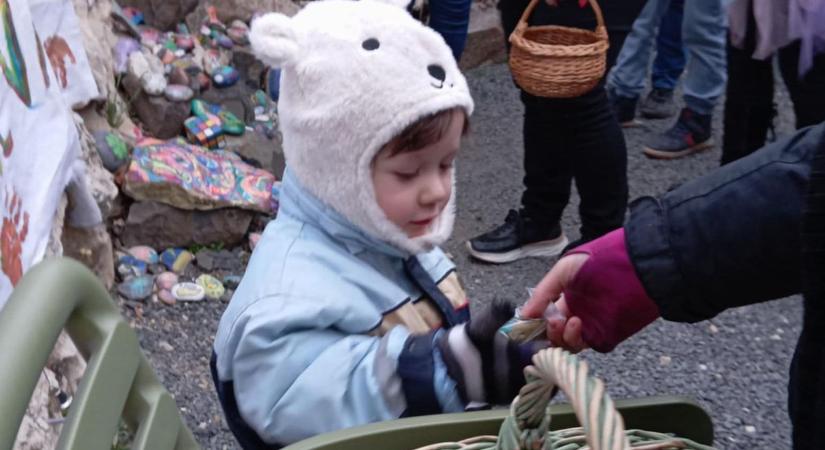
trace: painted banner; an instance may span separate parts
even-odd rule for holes
[[[93,99],[98,98],[100,94],[87,58],[77,16],[71,0],[29,0],[28,4],[34,21],[34,26],[52,70],[52,74],[61,91],[67,104],[75,108],[81,108]]]
[[[0,40],[0,59],[4,80],[0,82],[0,209],[0,307],[4,304],[10,293],[25,271],[43,257],[58,202],[71,174],[71,165],[79,154],[79,143],[76,129],[48,60],[43,37],[36,34],[31,13],[26,0],[0,0],[0,18],[3,30]]]

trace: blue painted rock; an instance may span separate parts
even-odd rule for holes
[[[231,289],[236,289],[242,280],[241,276],[235,275],[226,275],[221,279],[225,287]]]
[[[158,263],[159,257],[156,251],[151,247],[141,245],[143,246],[135,246],[128,249],[127,252],[128,254],[141,261],[148,265],[153,265]]]
[[[104,130],[101,130],[94,133],[96,148],[105,168],[111,172],[115,172],[129,161],[129,150],[125,141],[119,137],[116,133]]]
[[[177,284],[172,287],[171,292],[172,296],[178,301],[199,301],[204,299],[205,295],[205,291],[203,287],[197,284],[189,282],[183,282]]]
[[[167,99],[171,101],[182,102],[186,102],[192,99],[194,93],[192,89],[188,86],[180,84],[170,84],[166,86],[164,91],[164,95]]]
[[[164,272],[156,276],[155,282],[160,290],[165,290],[169,291],[174,285],[178,283],[179,279],[178,275],[173,272]]]
[[[238,71],[230,66],[222,66],[213,71],[212,78],[216,86],[221,87],[228,87],[234,85],[239,79],[239,75]]]
[[[216,44],[220,47],[230,50],[234,48],[234,43],[232,39],[227,35],[222,33],[214,32],[213,34]]]
[[[163,251],[160,255],[160,259],[163,265],[167,267],[170,270],[176,273],[182,273],[189,264],[194,259],[194,255],[190,252],[181,248],[170,248]]]
[[[143,300],[151,296],[154,288],[154,281],[152,275],[143,275],[130,278],[118,285],[117,289],[120,294],[132,301]]]
[[[207,298],[214,300],[218,300],[223,296],[225,289],[223,285],[219,280],[212,276],[207,274],[202,274],[195,280],[196,284],[202,287]]]
[[[148,268],[147,264],[131,255],[124,255],[118,259],[118,265],[117,270],[123,279],[134,276],[146,275]]]

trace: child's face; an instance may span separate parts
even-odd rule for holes
[[[446,205],[451,195],[452,182],[451,175],[453,162],[459,149],[465,119],[461,112],[455,111],[451,113],[450,125],[447,131],[439,141],[415,151],[403,152],[392,155],[385,149],[378,153],[373,162],[372,175],[374,187],[378,203],[390,221],[399,227],[411,238],[425,234]]]

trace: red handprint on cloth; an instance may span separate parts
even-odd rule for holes
[[[61,87],[65,89],[68,83],[67,77],[66,60],[68,58],[71,64],[76,64],[76,60],[68,44],[63,38],[58,35],[54,35],[46,39],[45,44],[45,49],[46,53],[55,73],[59,80]]]
[[[5,210],[0,231],[0,266],[9,279],[14,287],[23,275],[22,258],[23,245],[28,234],[29,214],[23,211],[22,200],[13,190],[11,196],[7,190],[6,195]]]

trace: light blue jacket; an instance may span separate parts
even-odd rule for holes
[[[404,262],[408,255],[355,229],[346,219],[305,191],[287,170],[283,181],[278,218],[268,225],[254,251],[242,281],[220,321],[214,345],[219,382],[231,386],[242,418],[265,442],[287,444],[328,431],[409,415],[462,411],[464,406],[433,341],[450,321],[436,303],[428,299],[405,272]],[[416,256],[420,264],[449,300],[452,307],[467,317],[467,300],[457,281],[453,264],[439,248]]]

